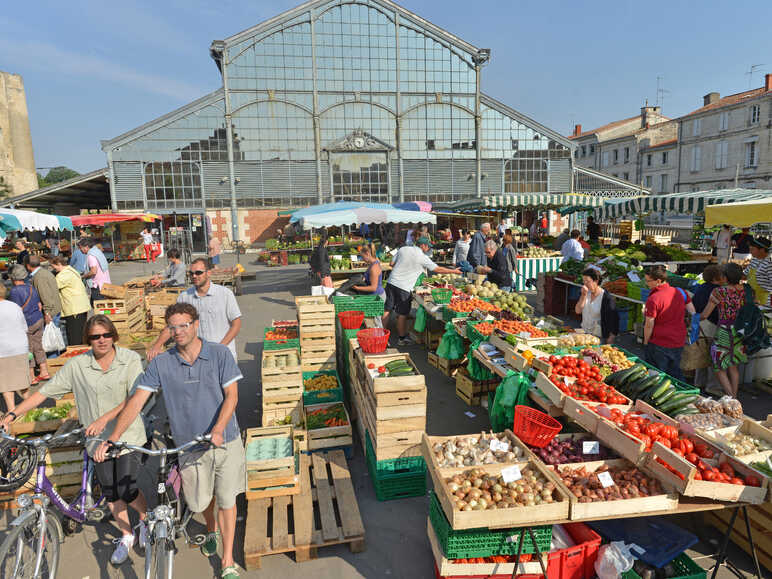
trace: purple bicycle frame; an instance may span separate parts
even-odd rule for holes
[[[70,504],[66,503],[65,501],[54,488],[53,485],[46,475],[46,461],[42,461],[38,466],[36,481],[34,493],[43,493],[51,500],[52,504],[68,517],[78,522],[85,522],[87,518],[86,503],[89,477],[91,472],[91,460],[84,448],[83,455],[83,462],[80,492],[74,501]],[[102,501],[101,496],[98,502],[94,502],[94,507],[98,506]]]

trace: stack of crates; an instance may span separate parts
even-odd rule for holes
[[[295,299],[297,307],[302,368],[304,372],[310,372],[324,370],[336,370],[335,307],[327,302],[327,298],[323,296],[300,296]]]
[[[426,464],[423,456],[407,457],[377,461],[370,437],[369,432],[365,430],[366,446],[366,460],[369,473],[374,485],[377,500],[385,501],[426,495]]]

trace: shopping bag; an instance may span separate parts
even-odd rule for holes
[[[44,329],[42,339],[42,343],[43,347],[46,352],[57,352],[65,349],[65,343],[60,330],[53,322],[49,322]]]
[[[474,356],[473,357],[473,352],[478,349],[483,340],[478,338],[469,348],[467,370],[472,380],[481,381],[490,380],[494,377],[493,373]]]
[[[420,333],[424,332],[426,327],[427,318],[427,314],[423,306],[419,306],[416,313],[416,317],[414,327],[415,332]]]
[[[496,390],[492,409],[490,411],[490,419],[492,428],[494,432],[501,432],[508,428],[512,429],[514,422],[514,410],[516,405],[529,405],[528,391],[530,387],[531,382],[527,375],[510,369]]]
[[[447,322],[445,326],[446,330],[441,339],[437,349],[437,356],[441,358],[452,360],[460,359],[464,357],[463,339],[457,332],[451,322]]]

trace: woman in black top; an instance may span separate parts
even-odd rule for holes
[[[328,236],[326,230],[322,230],[319,242],[312,255],[309,263],[315,279],[315,283],[327,287],[333,287],[331,276],[331,270],[329,257],[327,248],[328,244]]]

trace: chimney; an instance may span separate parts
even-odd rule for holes
[[[703,97],[704,106],[707,106],[716,103],[720,100],[720,94],[717,92],[711,92]]]
[[[772,74],[766,74],[765,77],[765,90],[768,91],[772,91]]]
[[[582,125],[580,124],[575,124],[574,131],[574,135],[572,136],[578,136],[581,134],[582,130]],[[772,77],[772,75],[767,75],[769,82],[769,77]]]
[[[640,128],[648,128],[654,120],[655,123],[656,119],[650,117],[650,115],[659,114],[661,108],[657,106],[649,106],[647,100],[645,106],[640,108],[641,112],[640,117],[641,121],[640,124]]]

